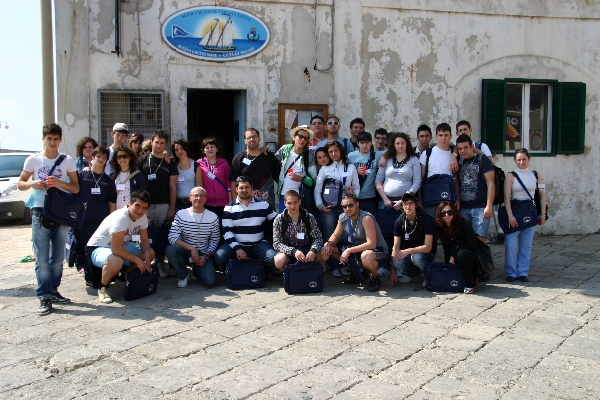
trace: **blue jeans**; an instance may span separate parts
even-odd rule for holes
[[[34,213],[32,217],[32,234],[33,248],[35,259],[35,270],[38,285],[36,291],[36,295],[41,298],[51,299],[52,293],[60,286],[63,270],[64,248],[68,237],[69,227],[64,225],[52,230],[48,230],[41,225],[40,209],[34,209]]]
[[[339,220],[339,216],[344,212],[341,206],[336,206],[331,208],[331,212],[329,213],[320,212],[321,217],[323,238],[324,242],[328,240],[336,229]],[[340,268],[339,263],[330,257],[327,262],[331,269],[334,270]],[[345,233],[341,239],[342,241],[346,240],[347,235]]]
[[[478,236],[488,237],[490,218],[484,218],[484,208],[474,208],[466,209],[461,207],[460,212],[463,218],[471,223],[473,229]]]
[[[504,246],[505,244],[505,262],[504,269],[507,277],[513,277],[528,276],[530,265],[530,258],[535,230],[535,226],[505,235]]]
[[[415,278],[421,275],[421,273],[425,274],[425,268],[427,264],[433,261],[435,257],[435,253],[417,253],[399,260],[393,259],[392,264],[396,269],[398,276],[403,275],[413,278]]]
[[[182,248],[177,244],[167,246],[165,253],[169,261],[169,264],[175,268],[179,280],[182,280],[186,278],[188,274],[187,265],[191,265],[193,273],[197,277],[201,284],[207,287],[213,287],[216,281],[216,274],[214,264],[212,259],[207,259],[203,267],[190,263],[189,259],[191,256],[191,252]]]
[[[242,246],[242,250],[244,250],[249,258],[260,259],[264,265],[272,269],[275,268],[274,259],[277,253],[268,242],[263,240],[259,243],[251,246]],[[214,258],[215,263],[221,267],[224,268],[229,260],[233,258],[237,258],[236,253],[226,242],[218,248],[215,253]]]

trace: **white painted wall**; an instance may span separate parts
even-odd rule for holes
[[[55,0],[56,18],[57,99],[59,122],[64,128],[66,149],[73,153],[76,141],[84,135],[98,136],[97,90],[102,89],[147,89],[164,91],[166,128],[176,136],[186,134],[186,92],[188,87],[203,88],[243,89],[248,91],[247,124],[266,132],[277,125],[277,107],[279,103],[326,103],[342,120],[342,134],[349,136],[347,125],[353,117],[362,116],[371,132],[383,126],[413,134],[419,124],[426,123],[433,127],[441,122],[455,123],[459,119],[471,120],[477,140],[481,121],[481,80],[485,78],[538,78],[587,83],[587,94],[585,155],[534,157],[532,167],[541,171],[547,183],[551,220],[538,231],[545,234],[587,233],[600,231],[600,188],[598,122],[600,23],[600,4],[583,0],[514,0],[498,1],[406,0],[336,0],[334,67],[330,74],[313,71],[316,54],[321,68],[329,64],[329,45],[332,17],[331,0],[321,1],[315,11],[313,0],[218,2],[223,6],[231,5],[254,14],[266,23],[271,33],[270,43],[262,53],[246,59],[219,64],[192,59],[175,52],[161,40],[161,23],[178,10],[200,5],[214,5],[213,1],[183,0],[177,1],[139,0],[142,44],[141,72],[138,60],[136,0],[122,3],[121,27],[123,59],[111,53],[114,47],[114,3],[103,0]],[[495,161],[506,171],[514,169],[512,158],[497,156]],[[319,43],[315,45],[314,22],[316,14]],[[302,70],[309,68],[311,78],[309,83]],[[277,140],[267,135],[263,140]]]

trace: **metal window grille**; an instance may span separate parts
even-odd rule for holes
[[[98,95],[99,121],[99,144],[106,146],[113,144],[110,134],[115,123],[120,122],[127,123],[130,134],[136,132],[144,134],[144,138],[149,138],[154,131],[158,129],[164,129],[164,92],[156,91],[129,91],[99,90]]]

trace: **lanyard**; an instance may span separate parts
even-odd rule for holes
[[[150,154],[148,158],[149,172],[150,172],[149,175],[152,175],[151,166],[150,161],[151,163],[152,154]],[[161,166],[164,159],[165,158],[161,158],[161,160],[155,171],[155,175]]]
[[[95,183],[95,188],[98,188],[98,183],[101,179],[104,174],[105,173],[100,174],[100,177],[96,181],[95,174],[92,170],[92,177]]]
[[[393,158],[393,167],[396,169],[400,169],[404,167],[404,166],[407,162],[409,158],[408,154],[403,160],[399,161],[398,161],[396,157]]]
[[[196,218],[196,212],[195,214],[192,210],[192,215],[197,225],[196,224],[197,230],[197,241],[198,249],[200,246],[200,226],[201,226],[204,215],[204,212],[201,213],[200,223]]]
[[[419,218],[415,217],[415,222],[413,228],[411,232],[407,232],[407,225],[408,217],[406,217],[404,223],[404,225],[405,235],[409,235],[415,232],[417,225],[418,219]]]
[[[214,174],[214,169],[216,165],[217,161],[218,163],[218,157],[214,164],[210,163],[210,161],[205,157],[203,160],[209,168],[210,172]]]

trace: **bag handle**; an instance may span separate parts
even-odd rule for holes
[[[62,154],[61,154],[55,162],[53,166],[49,172],[48,171],[47,177],[51,176],[54,171],[56,167],[62,163],[66,157],[66,155]]]
[[[123,184],[127,183],[127,182],[141,171],[137,170],[133,172],[121,183]]]
[[[525,191],[535,206],[535,201],[526,187],[518,175],[513,171],[511,171],[511,174],[513,174]]]
[[[351,242],[352,246],[355,247],[356,245],[353,232],[354,232],[351,221],[351,219],[352,218],[348,217],[347,222],[348,227],[349,235]]]

